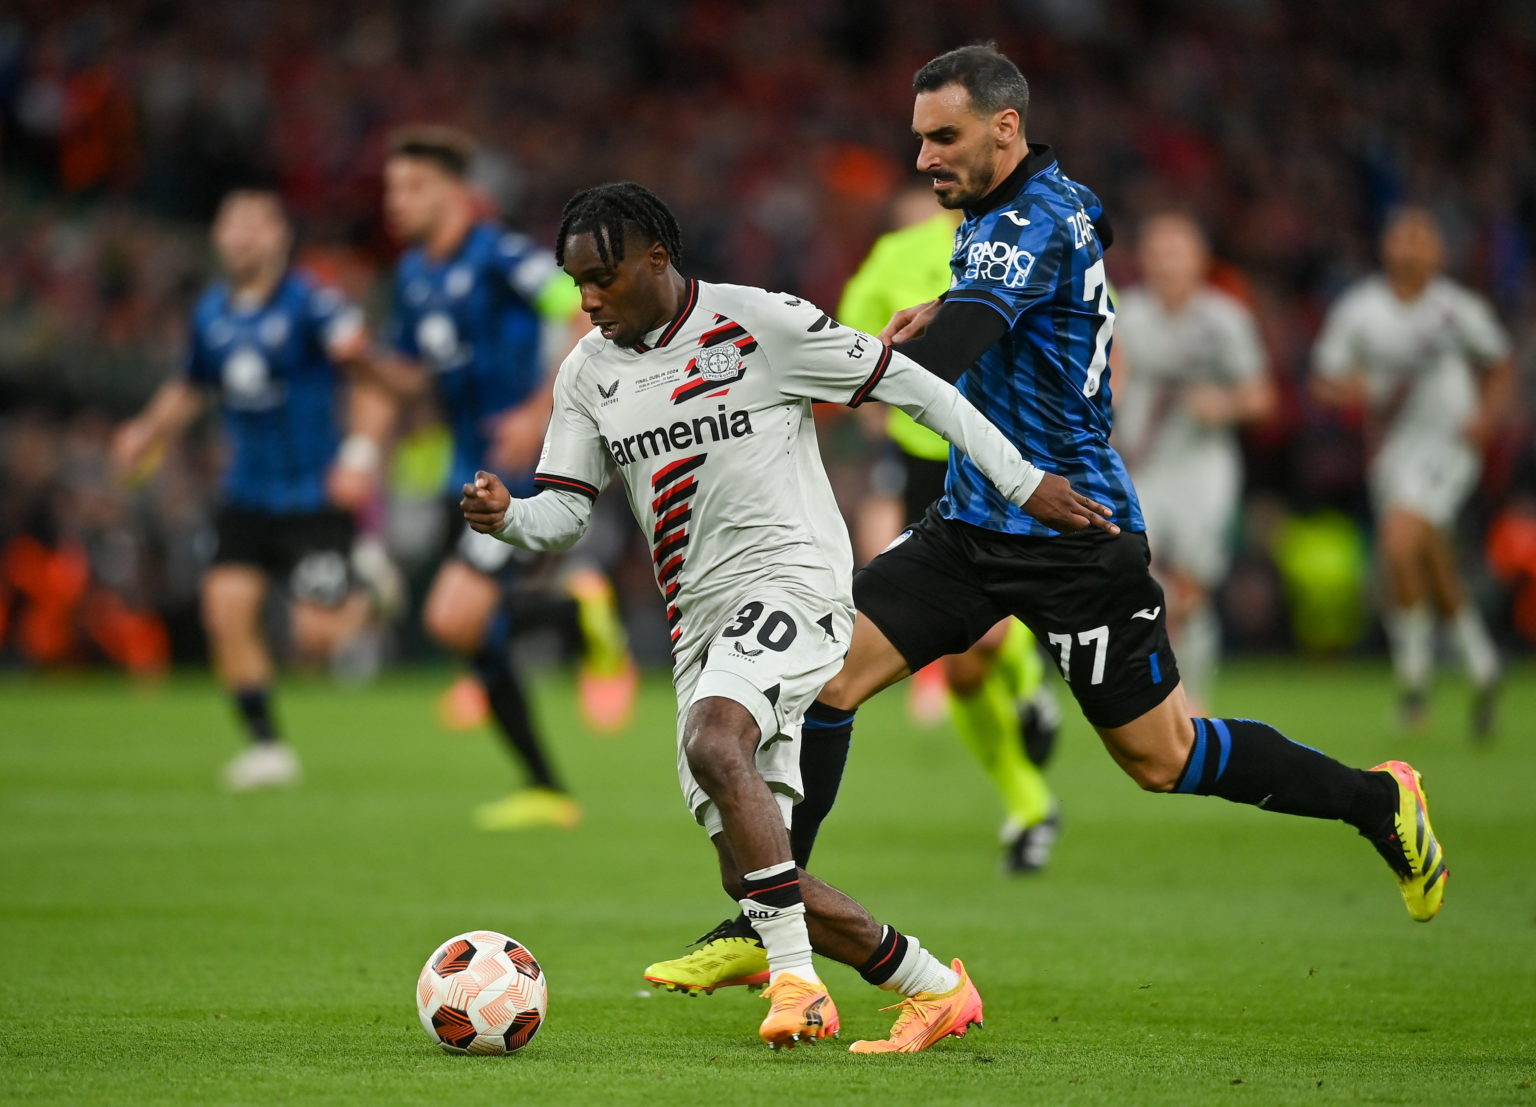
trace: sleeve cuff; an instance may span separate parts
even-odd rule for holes
[[[595,486],[575,478],[545,473],[536,473],[534,479],[535,486],[542,489],[549,489],[561,491],[576,492],[595,500],[600,490]]]
[[[847,407],[856,408],[866,402],[885,374],[889,366],[892,354],[890,346],[882,345],[881,353],[871,374],[847,402]]]

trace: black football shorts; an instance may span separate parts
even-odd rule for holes
[[[293,597],[328,607],[338,606],[346,600],[354,584],[350,555],[356,527],[351,514],[339,508],[300,514],[280,514],[225,505],[218,514],[216,525],[217,545],[213,565],[244,565],[258,568],[283,585]]]
[[[933,507],[900,539],[856,574],[853,587],[856,609],[882,631],[914,672],[941,656],[965,651],[1003,617],[1013,615],[1026,624],[1054,659],[1088,720],[1100,728],[1123,726],[1161,703],[1180,680],[1168,639],[1162,590],[1150,573],[1148,543],[1144,532],[1111,535],[1096,529],[1049,537],[1013,536],[945,518]]]

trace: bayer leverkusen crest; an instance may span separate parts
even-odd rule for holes
[[[731,344],[724,344],[700,350],[697,357],[697,366],[699,375],[703,380],[712,384],[729,383],[742,378],[744,366],[738,348]]]

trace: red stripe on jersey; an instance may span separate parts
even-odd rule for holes
[[[680,570],[684,562],[684,557],[678,554],[659,569],[658,576],[658,581],[665,583],[671,580]]]
[[[686,522],[691,518],[691,506],[685,505],[670,510],[657,520],[653,533],[653,542],[659,541],[664,533],[673,527]]]
[[[653,562],[658,565],[670,555],[680,550],[688,544],[689,538],[686,530],[680,530],[665,538],[656,548],[653,557]]]
[[[655,499],[652,503],[652,513],[658,515],[667,510],[680,504],[693,495],[697,487],[696,479],[690,476],[681,483]]]

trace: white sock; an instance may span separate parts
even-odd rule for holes
[[[1412,691],[1422,691],[1427,685],[1432,667],[1434,646],[1434,620],[1428,604],[1420,604],[1406,608],[1389,608],[1384,621],[1389,640],[1394,668],[1398,681],[1403,688]]]
[[[894,991],[907,997],[922,993],[941,993],[950,991],[960,983],[959,975],[952,969],[944,965],[922,947],[918,939],[908,933],[906,937],[908,944],[906,954],[890,978],[878,986],[884,989]]]
[[[748,896],[739,901],[743,911],[762,942],[769,961],[770,984],[775,983],[785,971],[809,983],[821,983],[820,979],[814,968],[812,950],[805,919],[805,905],[802,901],[783,907],[771,906]],[[796,864],[792,860],[744,874],[748,883],[762,883],[774,877],[782,877],[787,881],[795,881]]]
[[[1477,686],[1488,686],[1497,679],[1500,666],[1498,653],[1479,611],[1471,601],[1464,603],[1451,620],[1453,634],[1469,676]]]
[[[1211,689],[1220,651],[1220,624],[1211,604],[1207,603],[1186,616],[1181,626],[1179,639],[1175,646],[1178,660],[1179,675],[1189,697],[1201,705],[1209,706]]]

